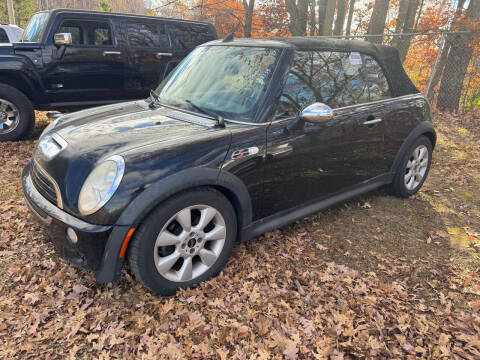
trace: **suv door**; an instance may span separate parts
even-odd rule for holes
[[[380,164],[383,158],[383,125],[381,121],[363,124],[368,121],[381,119],[383,109],[374,104],[369,104],[369,86],[362,57],[345,52],[310,50],[308,51],[297,51],[286,79],[274,120],[267,130],[267,153],[264,189],[264,216],[327,197],[336,192],[346,189],[383,173],[383,168]],[[316,102],[322,102],[334,109],[334,118],[326,123],[316,124],[300,121],[298,115],[302,109]]]
[[[163,78],[169,63],[172,58],[172,49],[170,39],[163,21],[143,21],[129,21],[124,24],[126,29],[128,45],[128,66],[126,86],[129,98],[142,98],[147,97],[151,89],[155,89]]]
[[[59,19],[48,39],[47,50],[44,60],[45,66],[42,73],[43,81],[50,98],[63,105],[71,103],[78,103],[99,104],[124,98],[123,92],[124,82],[124,54],[117,44],[111,24],[108,20],[100,19],[90,19],[74,18]],[[54,33],[70,33],[72,37],[72,45],[55,45],[53,41]]]

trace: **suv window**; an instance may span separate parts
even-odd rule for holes
[[[78,20],[65,20],[61,25],[56,32],[59,33],[72,33],[72,45],[102,46],[108,46],[113,45],[111,28],[109,24],[105,22],[100,22],[85,20],[86,21]]]
[[[176,49],[185,50],[192,49],[197,46],[213,39],[208,27],[196,24],[180,23],[173,23],[168,25],[170,32],[170,36],[172,40],[173,47]]]
[[[112,45],[113,44],[112,39],[110,28],[107,24],[102,24],[100,25],[96,25],[93,29],[92,33],[93,35],[89,42],[89,45],[102,46],[108,45]]]
[[[293,64],[287,76],[277,112],[276,119],[295,116],[305,107],[315,102],[321,102],[335,108],[364,103],[378,99],[379,94],[389,94],[388,83],[379,65],[373,58],[369,57],[369,71],[365,66],[367,57],[357,52],[337,52],[314,50],[310,51],[297,51]],[[371,98],[370,91],[376,95]]]
[[[10,42],[6,32],[3,28],[0,28],[0,43],[8,43]]]
[[[69,21],[65,21],[62,25],[58,30],[57,33],[71,33],[72,37],[72,45],[82,45],[84,44],[83,31],[82,27],[78,24],[74,22]]]
[[[165,30],[165,24],[133,23],[128,23],[127,25],[128,41],[131,47],[155,47],[170,48],[170,42],[167,34]]]

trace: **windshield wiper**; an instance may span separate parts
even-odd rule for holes
[[[149,107],[154,109],[155,105],[160,105],[159,98],[159,96],[152,90],[150,90],[150,102]]]
[[[225,122],[223,117],[222,116],[211,111],[201,107],[195,104],[189,100],[185,100],[186,102],[199,111],[206,115],[208,115],[212,117],[216,120],[216,126],[219,127],[225,127]]]

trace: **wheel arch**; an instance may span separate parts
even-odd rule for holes
[[[34,107],[38,104],[38,100],[37,96],[38,92],[32,85],[29,81],[19,74],[15,72],[11,72],[1,71],[0,74],[0,84],[10,86],[16,89],[21,92],[27,97]]]
[[[390,170],[393,174],[400,164],[405,153],[413,143],[417,139],[421,136],[425,136],[431,141],[432,145],[432,149],[435,147],[437,135],[433,125],[430,121],[423,121],[414,128],[406,138],[400,147],[397,153],[393,163]]]
[[[252,220],[252,205],[247,188],[239,178],[227,172],[212,168],[191,168],[170,176],[149,187],[134,199],[122,213],[116,223],[115,227],[106,244],[100,269],[96,275],[97,281],[103,283],[114,281],[119,278],[124,258],[119,257],[124,241],[130,229],[135,228],[157,207],[163,202],[178,193],[204,187],[211,187],[222,193],[232,203],[237,219],[237,239],[241,239],[241,230],[249,225]]]

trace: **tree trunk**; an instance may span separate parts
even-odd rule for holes
[[[286,0],[286,8],[290,16],[289,29],[293,36],[305,36],[306,34],[307,19],[309,0]]]
[[[354,11],[355,0],[350,0],[349,7],[348,17],[346,29],[345,35],[350,35],[351,31],[351,27]]]
[[[400,0],[399,3],[399,7],[396,24],[395,33],[401,33],[404,27],[409,5],[409,0]]]
[[[470,33],[466,34],[459,34],[455,35],[450,47],[440,87],[439,95],[437,101],[437,108],[443,111],[458,111],[463,85],[464,79],[466,75],[469,64],[473,54],[473,49],[470,45],[473,35]],[[474,23],[480,20],[480,1],[470,1],[466,13],[466,17],[465,21],[468,23]],[[465,24],[460,30],[467,30]]]
[[[318,0],[318,35],[324,35],[323,33],[323,29],[324,27],[326,14],[327,4],[328,0]]]
[[[251,37],[252,27],[253,18],[253,14],[255,2],[255,0],[247,0],[243,0],[243,5],[245,13],[244,35],[247,38]]]
[[[327,35],[327,36],[332,34],[332,28],[334,17],[336,5],[336,0],[327,0],[327,6],[326,6],[324,22],[323,24],[322,35]]]
[[[310,0],[310,36],[315,36],[316,32],[316,0]]]
[[[397,22],[396,33],[405,34],[397,37],[393,44],[399,52],[400,58],[402,62],[404,61],[408,52],[411,42],[412,36],[407,34],[414,32],[414,25],[417,12],[419,5],[419,0],[402,0],[400,4],[404,6],[401,10],[405,13],[402,25],[400,27]],[[405,5],[407,7],[405,12]]]
[[[434,73],[431,85],[432,90],[437,86],[442,76],[449,53],[452,40],[451,41],[452,37],[447,35],[445,43],[438,63]],[[456,24],[458,20],[462,15],[462,11],[465,1],[466,0],[459,0],[457,6],[456,12],[452,24]],[[431,102],[433,99],[434,91],[430,91],[429,98]]]
[[[333,34],[336,35],[342,35],[345,18],[346,2],[346,0],[337,0],[337,15],[334,28]]]
[[[368,34],[373,35],[380,35],[377,37],[369,37],[368,40],[372,42],[378,43],[382,43],[384,29],[388,10],[389,0],[376,0],[375,3],[370,23],[368,29]]]

